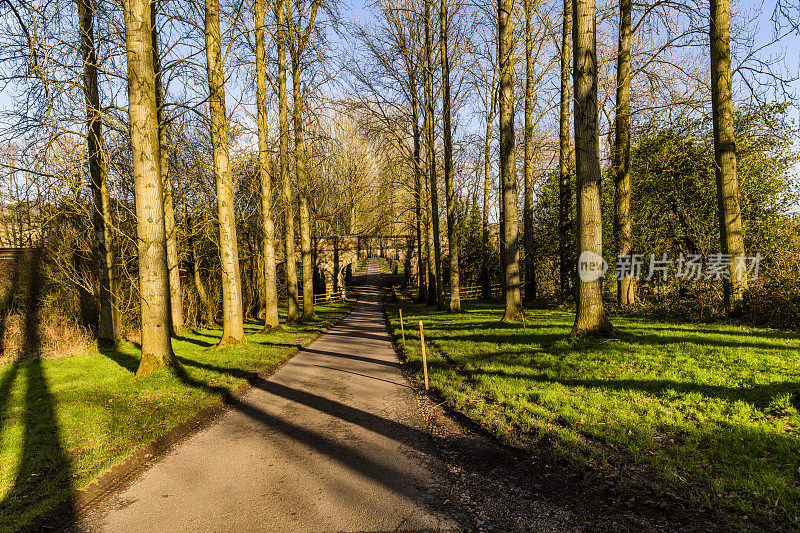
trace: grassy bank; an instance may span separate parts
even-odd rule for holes
[[[719,324],[664,323],[645,319],[613,319],[620,335],[612,340],[565,341],[575,315],[556,311],[530,311],[526,326],[500,324],[500,306],[467,303],[465,313],[452,315],[404,300],[386,306],[394,334],[401,346],[397,308],[402,307],[406,328],[405,352],[411,367],[420,372],[418,321],[424,319],[431,384],[450,404],[502,438],[524,448],[539,444],[579,468],[615,480],[623,494],[641,482],[689,497],[698,504],[729,512],[742,524],[768,520],[783,527],[800,527],[800,340],[796,335],[778,331]]]
[[[183,366],[183,372],[161,371],[142,379],[134,376],[141,354],[136,344],[122,343],[117,350],[55,359],[29,359],[0,364],[0,530],[14,530],[67,498],[75,490],[86,486],[100,474],[121,461],[138,446],[155,440],[176,425],[247,381],[248,374],[266,371],[279,365],[302,344],[309,341],[346,314],[352,301],[316,307],[318,319],[301,324],[281,327],[267,334],[261,333],[259,325],[246,325],[248,344],[214,351],[222,330],[205,329],[174,340],[173,347]]]

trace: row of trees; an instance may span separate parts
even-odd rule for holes
[[[658,0],[638,7],[625,0],[597,7],[593,0],[569,0],[553,6],[541,0],[464,3],[457,0],[379,0],[370,6],[371,23],[345,22],[336,4],[317,0],[256,0],[251,4],[230,5],[126,0],[123,5],[92,0],[7,6],[2,75],[21,87],[22,108],[6,113],[7,132],[23,147],[7,168],[41,179],[58,177],[58,197],[44,201],[63,223],[65,204],[91,217],[93,280],[77,284],[99,301],[97,337],[116,342],[123,315],[138,312],[143,345],[142,374],[174,363],[169,336],[183,330],[188,314],[216,320],[215,300],[220,299],[224,346],[244,341],[244,316],[259,315],[268,329],[278,324],[278,299],[285,296],[288,322],[312,316],[314,285],[314,236],[329,234],[410,233],[413,237],[419,299],[457,312],[461,308],[459,284],[477,272],[485,287],[500,272],[507,322],[521,319],[524,300],[535,301],[544,248],[555,242],[559,298],[577,301],[574,336],[610,334],[601,279],[582,281],[576,274],[580,262],[597,261],[610,246],[604,243],[604,180],[611,180],[614,254],[627,255],[643,248],[636,215],[644,210],[635,184],[646,172],[631,166],[642,150],[659,151],[642,132],[688,114],[702,117],[709,106],[713,120],[719,250],[732,256],[732,278],[725,283],[725,307],[733,310],[745,293],[743,215],[740,203],[730,52],[730,16],[728,2],[678,6]],[[56,149],[67,152],[83,140],[86,149],[63,168],[47,168]],[[617,302],[634,305],[637,281],[627,276],[617,282]],[[82,206],[80,176],[86,172],[90,206]],[[65,271],[80,278],[75,262],[62,261]],[[761,62],[759,68],[762,83],[771,65]],[[702,29],[693,25],[699,13],[706,18]],[[86,120],[73,119],[81,108]]]

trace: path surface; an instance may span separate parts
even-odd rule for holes
[[[340,531],[451,530],[459,527],[442,512],[451,495],[446,469],[437,457],[412,392],[405,379],[385,329],[378,286],[380,277],[377,259],[369,262],[366,282],[353,312],[339,325],[317,339],[267,380],[259,383],[216,423],[185,441],[123,491],[108,498],[80,523],[82,529],[106,531]]]

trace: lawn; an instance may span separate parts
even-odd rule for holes
[[[261,325],[246,325],[248,344],[214,351],[222,331],[218,329],[204,329],[173,340],[174,349],[183,366],[183,372],[159,371],[143,379],[134,376],[140,356],[137,345],[125,342],[117,350],[53,359],[28,359],[0,364],[0,531],[15,530],[67,498],[75,490],[85,487],[100,474],[121,461],[138,446],[153,441],[181,422],[247,381],[252,374],[275,368],[295,351],[345,315],[352,302],[316,306],[317,319],[301,324],[281,327],[267,334],[261,333]]]
[[[665,323],[650,320],[616,317],[612,320],[620,332],[614,340],[565,341],[575,315],[561,311],[529,310],[526,326],[500,324],[502,311],[498,305],[467,303],[465,313],[453,315],[404,300],[386,306],[393,332],[411,367],[421,375],[418,320],[424,320],[431,386],[454,408],[461,411],[503,439],[517,446],[550,450],[556,459],[570,461],[577,469],[615,480],[622,495],[641,483],[686,496],[699,505],[723,511],[738,524],[771,522],[783,527],[800,527],[800,339],[794,333],[724,324]],[[397,308],[403,308],[406,343],[401,342]]]

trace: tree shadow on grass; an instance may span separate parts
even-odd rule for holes
[[[21,380],[16,389],[24,391],[20,407],[22,414],[17,421],[21,426],[21,441],[19,446],[18,467],[10,492],[6,492],[0,504],[0,529],[16,530],[38,517],[55,509],[56,522],[71,521],[74,517],[72,475],[72,462],[63,447],[56,410],[57,405],[48,383],[40,356],[42,342],[39,334],[41,281],[39,255],[38,251],[33,254],[30,262],[25,307],[22,354],[25,358],[14,361],[0,385],[0,413],[8,412],[7,404],[13,404],[14,382]],[[14,423],[18,417],[5,416],[1,419],[4,426],[10,421]]]
[[[102,354],[116,363],[121,367],[135,375],[135,373],[140,363],[140,359],[130,354],[121,351],[110,342],[106,343],[98,342],[98,351]],[[131,343],[137,346],[140,348],[139,343]]]

